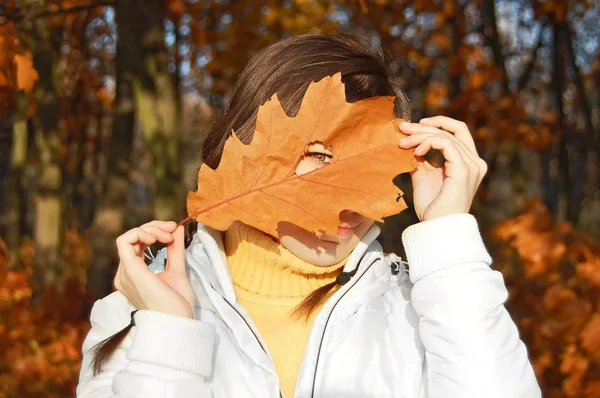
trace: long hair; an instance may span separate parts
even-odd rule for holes
[[[368,45],[359,38],[352,36],[332,36],[317,34],[305,34],[279,41],[254,55],[240,76],[231,95],[228,107],[222,115],[216,118],[202,146],[202,161],[215,170],[219,165],[225,143],[233,130],[243,143],[249,144],[253,136],[258,108],[276,93],[285,112],[292,118],[299,110],[304,95],[310,83],[340,72],[345,86],[346,99],[350,102],[381,96],[396,96],[394,116],[410,121],[411,109],[407,98],[387,67],[387,60],[381,48]],[[94,374],[101,372],[102,367],[111,357],[134,324],[132,315],[132,324],[93,347],[93,366]],[[306,297],[293,312],[293,316],[309,316],[345,278],[339,279],[316,290]],[[189,221],[186,230],[186,242],[188,245],[196,223]]]

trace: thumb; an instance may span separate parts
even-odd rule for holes
[[[174,272],[185,272],[185,250],[184,227],[179,225],[172,234],[173,237],[173,241],[167,245],[167,262],[164,270],[171,270]]]

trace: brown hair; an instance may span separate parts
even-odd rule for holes
[[[286,113],[291,117],[297,114],[303,97],[310,83],[340,72],[344,83],[347,102],[353,102],[379,96],[396,96],[394,115],[410,121],[411,109],[407,98],[388,68],[385,55],[379,47],[369,46],[355,36],[330,36],[318,34],[305,34],[279,41],[254,55],[240,76],[231,95],[228,108],[213,124],[203,144],[202,159],[209,167],[216,169],[220,161],[225,143],[233,130],[243,143],[249,144],[253,136],[258,108],[276,93]],[[293,311],[293,315],[308,317],[336,286],[343,285],[355,272],[337,278],[337,280],[314,291]],[[132,315],[132,325],[94,346],[93,372],[97,374],[123,340],[134,323]],[[193,232],[186,227],[186,243]],[[192,220],[191,229],[195,226]]]
[[[299,109],[304,95],[310,83],[341,72],[348,103],[378,96],[396,96],[394,115],[410,121],[411,108],[407,98],[387,67],[386,58],[381,48],[368,46],[352,35],[332,36],[316,34],[304,34],[277,42],[254,55],[240,76],[232,93],[227,111],[218,118],[212,126],[203,144],[202,153],[203,162],[215,170],[220,161],[224,145],[233,130],[243,143],[249,144],[253,136],[258,108],[276,93],[286,113],[291,117],[295,116]]]

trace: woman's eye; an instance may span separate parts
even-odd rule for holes
[[[330,155],[318,152],[305,152],[305,157],[311,158],[315,160],[317,162],[321,164],[324,163],[330,163],[333,157]]]

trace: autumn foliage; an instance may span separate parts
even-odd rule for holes
[[[87,255],[87,246],[80,237],[74,234],[68,234],[63,258],[71,264],[69,273],[64,283],[58,288],[46,289],[40,297],[32,298],[31,273],[31,261],[33,253],[32,243],[25,244],[17,255],[22,265],[20,269],[14,270],[7,268],[14,260],[8,252],[4,243],[0,238],[0,398],[17,397],[21,398],[46,397],[53,398],[74,396],[81,359],[81,345],[89,327],[89,322],[82,317],[82,306],[85,300],[82,275],[85,275],[85,268],[81,267]]]
[[[183,218],[185,192],[195,188],[201,142],[250,56],[275,41],[304,32],[338,33],[344,31],[380,44],[390,54],[390,67],[411,102],[414,120],[442,113],[465,122],[473,134],[479,152],[490,168],[473,204],[473,212],[482,226],[497,269],[504,274],[511,295],[507,305],[526,343],[545,398],[600,397],[600,215],[598,183],[600,151],[600,6],[593,0],[535,0],[524,2],[505,0],[293,0],[277,2],[170,0],[46,0],[32,1],[0,0],[0,397],[73,397],[91,302],[109,293],[117,259],[114,241],[122,231],[152,219]],[[382,239],[394,251],[400,251],[400,230],[417,219],[410,209],[387,221]],[[398,178],[398,189],[383,192],[394,201],[401,190],[410,204],[410,180]],[[210,186],[202,182],[191,213],[195,216],[207,207],[202,198]],[[532,197],[541,200],[523,207]],[[333,164],[319,173],[336,170]]]
[[[522,337],[527,344],[537,377],[547,398],[600,397],[600,246],[589,236],[576,230],[568,223],[555,224],[547,209],[538,202],[533,202],[525,213],[513,219],[502,222],[493,228],[491,235],[496,243],[492,244],[495,266],[504,274],[510,293],[508,307],[520,330]]]
[[[0,24],[0,117],[6,117],[9,111],[13,110],[16,104],[16,96],[19,91],[31,91],[39,76],[33,65],[32,55],[31,51],[24,47],[23,41],[18,35],[13,23]]]

